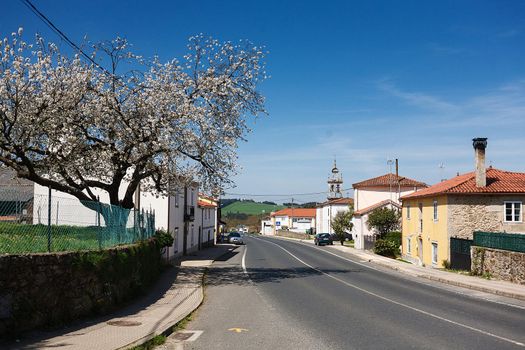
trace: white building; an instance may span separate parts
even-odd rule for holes
[[[316,233],[334,233],[331,222],[337,214],[339,212],[345,212],[349,210],[350,206],[353,206],[353,198],[340,198],[338,199],[332,199],[318,205],[316,209]]]
[[[272,221],[270,218],[266,218],[266,219],[261,220],[261,228],[260,233],[264,235],[273,235],[274,233]]]
[[[273,229],[273,234],[275,234],[277,230],[281,230],[281,229],[304,233],[316,227],[315,226],[316,208],[285,208],[271,213],[271,218]]]
[[[334,233],[332,226],[332,221],[338,212],[347,212],[353,204],[353,198],[343,198],[342,190],[343,180],[342,175],[337,167],[335,160],[334,165],[331,171],[331,174],[328,179],[328,194],[327,201],[318,205],[316,209],[316,233]]]
[[[198,194],[198,182],[191,185],[180,189],[175,194],[168,196],[159,196],[139,191],[140,195],[135,195],[135,207],[145,211],[154,212],[155,216],[155,229],[161,229],[170,232],[174,238],[174,244],[166,250],[166,257],[169,261],[174,258],[211,245],[215,243],[217,227],[217,202],[211,198]],[[104,225],[103,219],[96,211],[83,206],[76,197],[56,190],[51,190],[51,224],[56,225],[90,226],[99,224]],[[32,220],[34,224],[46,224],[48,220],[48,188],[34,184],[34,195]],[[109,199],[105,191],[92,190],[100,196],[101,203],[108,203]],[[134,216],[132,214],[128,220],[128,226],[133,225]],[[123,195],[125,190],[123,185],[121,189]]]
[[[354,224],[352,232],[355,248],[360,249],[370,249],[373,244],[374,239],[373,234],[368,228],[368,216],[373,210],[384,207],[401,209],[401,203],[399,198],[407,194],[412,193],[422,188],[428,187],[426,184],[412,179],[390,173],[384,175],[359,182],[353,184],[354,194],[354,213],[353,222]]]

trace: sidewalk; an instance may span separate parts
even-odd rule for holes
[[[205,249],[183,259],[179,267],[170,269],[162,274],[160,279],[152,288],[147,295],[121,310],[111,315],[78,325],[73,329],[63,330],[52,333],[41,333],[37,337],[9,347],[7,349],[50,349],[58,348],[66,350],[104,350],[123,349],[142,344],[156,335],[164,332],[181,320],[198,307],[203,299],[202,278],[206,267],[210,266],[214,260],[228,252],[233,247],[228,245],[221,245],[211,248]]]
[[[338,245],[337,246],[335,241],[333,246],[329,246],[329,249],[334,249],[376,264],[385,267],[413,276],[455,286],[497,295],[525,301],[525,286],[501,280],[489,280],[479,277],[460,274],[427,267],[423,267],[378,255],[371,252]],[[300,240],[291,238],[275,236],[276,238],[293,240],[313,244],[313,240]]]

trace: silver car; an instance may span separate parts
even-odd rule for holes
[[[229,242],[235,244],[244,244],[243,239],[240,233],[236,232],[231,232],[228,237],[229,237]]]

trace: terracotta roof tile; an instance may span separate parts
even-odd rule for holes
[[[395,174],[390,173],[384,175],[369,179],[359,182],[353,184],[353,188],[374,187],[383,187],[396,186],[400,185],[402,187],[428,187],[425,183],[421,182],[405,177],[400,176],[396,176]]]
[[[354,212],[354,215],[360,216],[372,211],[378,208],[380,208],[389,204],[401,209],[401,205],[389,199],[380,202],[373,205]]]
[[[272,212],[271,215],[273,217],[278,216],[299,217],[310,217],[315,218],[316,214],[316,209],[314,208],[286,208],[275,212]]]
[[[319,207],[325,206],[328,205],[353,205],[354,201],[354,199],[352,198],[337,198],[339,199],[334,199],[326,201],[317,205]]]
[[[493,168],[488,168],[486,174],[487,182],[487,186],[483,187],[476,187],[475,173],[471,172],[457,176],[451,179],[444,181],[432,186],[402,197],[401,199],[406,199],[424,197],[440,194],[484,194],[507,193],[525,193],[525,173],[521,173],[505,171]]]

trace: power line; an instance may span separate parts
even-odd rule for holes
[[[283,194],[257,194],[237,193],[224,193],[224,195],[241,196],[262,197],[289,197],[300,196],[317,195],[326,194],[330,192],[328,191],[323,191],[321,192],[303,193]],[[345,191],[351,190],[351,188],[346,188],[348,189],[343,189],[342,192]]]
[[[70,46],[75,50],[77,50],[83,56],[106,74],[114,78],[114,75],[106,69],[97,63],[92,57],[87,54],[64,33],[48,18],[39,10],[32,4],[30,0],[19,0],[27,7],[40,19],[54,32],[65,41]]]

